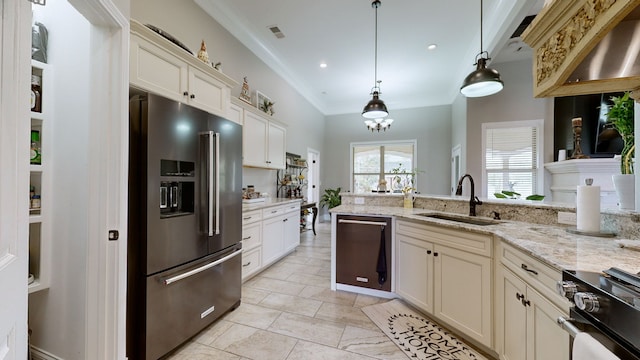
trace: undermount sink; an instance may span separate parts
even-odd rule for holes
[[[432,213],[416,214],[420,216],[444,220],[463,223],[483,226],[500,224],[500,220],[495,220],[478,218],[457,216],[444,214]]]

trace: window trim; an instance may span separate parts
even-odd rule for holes
[[[526,120],[499,122],[492,122],[482,123],[481,127],[482,139],[481,151],[482,163],[482,183],[481,196],[488,199],[488,180],[486,168],[486,129],[493,129],[512,128],[521,127],[533,127],[537,128],[536,145],[538,149],[536,159],[538,169],[536,179],[537,188],[533,190],[535,194],[544,194],[544,176],[543,157],[544,135],[544,119],[536,119],[534,120]]]
[[[359,146],[370,146],[374,145],[381,146],[401,144],[402,145],[413,145],[413,158],[414,168],[416,168],[418,163],[417,150],[417,139],[411,139],[407,140],[400,140],[378,141],[356,142],[350,142],[350,149],[349,166],[350,170],[349,183],[349,189],[351,193],[355,193],[353,188],[354,184],[354,147]],[[416,178],[417,181],[417,175]]]

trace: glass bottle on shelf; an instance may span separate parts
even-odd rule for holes
[[[36,130],[31,130],[31,144],[30,159],[30,163],[36,165],[40,165],[41,163],[41,157],[40,136],[40,132]]]
[[[42,107],[41,109],[42,104],[41,89],[41,77],[37,75],[32,74],[31,79],[31,112],[42,112]]]

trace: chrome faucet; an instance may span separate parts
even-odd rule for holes
[[[476,205],[481,205],[482,203],[475,194],[474,184],[474,180],[470,174],[465,174],[459,179],[457,186],[456,195],[462,195],[462,186],[464,178],[468,178],[470,182],[471,188],[470,200],[469,205],[470,205],[469,212],[469,216],[476,216]]]

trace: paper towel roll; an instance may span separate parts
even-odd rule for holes
[[[577,224],[577,230],[587,232],[600,232],[600,186],[595,186],[585,185],[577,187],[577,202],[576,206]]]

